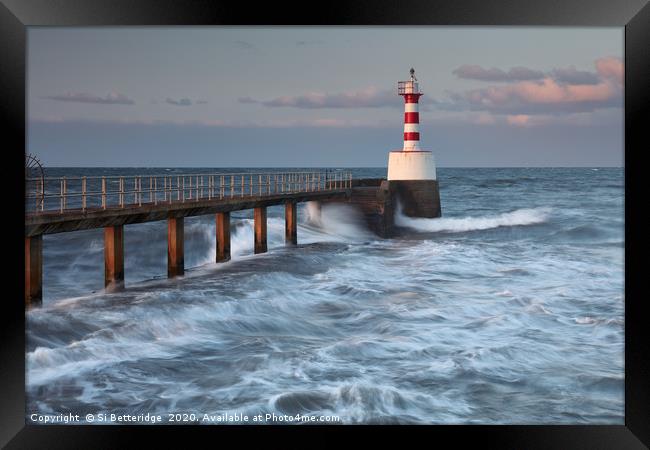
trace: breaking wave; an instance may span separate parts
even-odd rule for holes
[[[438,218],[434,219],[422,218],[413,218],[405,216],[402,212],[400,207],[394,221],[398,226],[411,228],[422,231],[431,232],[464,232],[489,229],[501,227],[534,225],[546,222],[550,215],[550,208],[519,209],[514,211],[493,216],[477,217],[451,218]]]
[[[167,233],[165,221],[125,226],[125,291],[104,294],[102,229],[44,236],[44,306],[26,312],[26,410],[45,413],[165,413],[174,412],[310,414],[338,415],[343,423],[500,424],[624,424],[624,269],[623,174],[621,170],[561,169],[441,169],[443,219],[416,219],[397,214],[396,224],[414,231],[396,239],[381,239],[367,231],[364,218],[350,204],[301,204],[298,214],[298,247],[285,246],[285,221],[283,205],[268,207],[268,253],[254,256],[252,211],[234,211],[231,216],[231,262],[216,264],[214,216],[186,218],[185,226],[185,277],[166,279]],[[506,183],[526,177],[532,178],[507,188],[479,189],[480,183]],[[384,170],[362,172],[358,177],[380,177]]]

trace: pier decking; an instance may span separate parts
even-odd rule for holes
[[[351,172],[335,170],[318,172],[180,174],[157,176],[137,176],[30,178],[26,180],[25,248],[25,302],[27,307],[39,306],[42,301],[42,275],[43,235],[48,234],[98,228],[104,228],[105,286],[108,292],[124,288],[124,225],[154,221],[166,220],[168,225],[168,278],[184,274],[184,217],[215,214],[216,224],[216,263],[230,260],[230,212],[249,209],[254,209],[254,253],[267,252],[266,207],[285,204],[286,243],[294,246],[297,242],[297,203],[309,201],[340,201],[350,198],[353,182]]]

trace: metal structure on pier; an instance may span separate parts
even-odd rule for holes
[[[352,174],[348,171],[306,171],[284,172],[178,174],[168,175],[94,176],[70,177],[44,177],[41,170],[40,176],[30,176],[26,178],[26,214],[53,213],[65,214],[69,212],[96,210],[119,209],[136,206],[181,203],[206,200],[215,201],[236,198],[248,198],[310,192],[327,191],[350,188],[352,183]]]

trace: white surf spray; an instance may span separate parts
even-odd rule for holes
[[[299,216],[299,242],[306,243],[329,241],[344,242],[358,242],[376,238],[368,229],[360,212],[350,205],[333,203],[327,204],[321,204],[320,207],[314,202],[307,202],[302,211],[302,221]]]
[[[362,216],[356,209],[348,205],[340,204],[323,204],[319,205],[315,202],[307,202],[298,210],[298,243],[307,244],[319,242],[344,242],[351,243],[365,241],[374,237],[366,227]],[[214,263],[214,257],[216,250],[216,235],[214,222],[209,223],[194,220],[186,225],[186,234],[193,233],[196,237],[196,243],[189,243],[186,258],[186,270]],[[250,218],[232,218],[231,223],[231,262],[244,257],[253,256],[254,240],[253,232],[254,226],[254,220]],[[269,251],[285,246],[285,218],[276,216],[267,218],[267,244]]]
[[[437,218],[433,219],[425,218],[413,218],[404,215],[399,204],[395,220],[396,225],[427,232],[462,232],[491,229],[501,227],[533,225],[543,223],[547,221],[551,212],[550,208],[532,208],[520,209],[510,212],[492,216],[452,218]]]

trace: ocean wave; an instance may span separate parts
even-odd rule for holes
[[[549,218],[551,212],[550,208],[541,207],[543,208],[532,208],[520,209],[510,212],[494,216],[454,218],[439,218],[435,219],[419,218],[413,218],[405,216],[400,209],[396,215],[395,220],[396,225],[427,232],[464,232],[482,230],[503,227],[522,226],[540,224],[546,222]]]
[[[589,224],[584,225],[580,225],[558,231],[552,234],[551,237],[559,239],[566,238],[573,240],[591,240],[607,236],[607,233],[602,229],[596,226]]]
[[[27,312],[26,399],[29,411],[95,413],[201,411],[291,414],[336,414],[345,423],[568,423],[622,423],[624,412],[623,379],[624,321],[624,252],[607,245],[608,239],[623,244],[623,205],[616,195],[598,190],[606,178],[594,177],[593,185],[559,171],[557,176],[538,170],[504,170],[497,184],[530,173],[541,181],[523,195],[516,192],[529,182],[510,189],[477,190],[475,185],[493,174],[471,169],[464,178],[440,177],[444,219],[397,219],[411,223],[416,231],[395,239],[380,239],[366,231],[365,220],[347,204],[300,204],[297,247],[285,246],[283,205],[268,208],[268,254],[253,255],[253,222],[250,211],[232,212],[231,262],[216,264],[214,216],[186,219],[186,275],[166,280],[166,222],[128,225],[125,232],[126,290],[108,294],[103,292],[103,245],[101,230],[46,235],[44,246],[44,306]],[[509,409],[500,407],[506,397]]]
[[[478,184],[478,187],[486,188],[495,187],[509,187],[520,183],[531,182],[536,182],[543,181],[538,178],[532,177],[520,176],[522,177],[510,178],[504,178],[490,179]]]
[[[600,318],[588,316],[581,317],[577,317],[573,319],[575,323],[581,325],[610,325],[616,327],[620,327],[618,326],[624,325],[624,321],[619,318]]]
[[[302,219],[300,222],[301,242],[319,242],[328,241],[347,242],[351,243],[376,239],[376,236],[372,234],[365,225],[363,217],[359,211],[350,205],[333,203],[331,204],[323,204],[319,207],[317,202],[307,202],[300,216]]]

